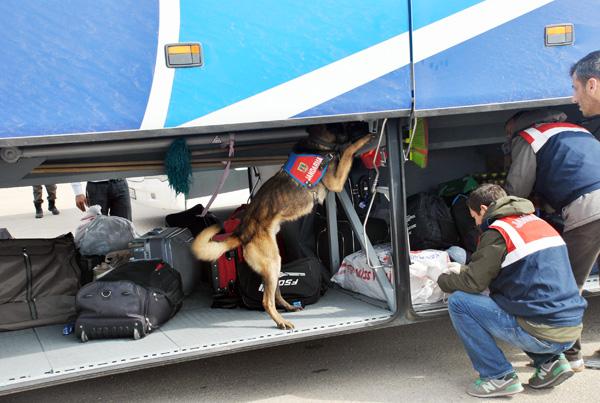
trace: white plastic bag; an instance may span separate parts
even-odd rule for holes
[[[105,255],[112,251],[126,249],[130,241],[139,236],[136,232],[132,222],[124,218],[116,216],[106,216],[101,214],[101,207],[97,205],[93,205],[87,210],[81,220],[83,222],[76,230],[74,241],[79,250],[82,255]]]
[[[438,302],[444,299],[446,295],[439,287],[436,282],[424,276],[420,273],[416,273],[414,269],[411,269],[410,282],[411,296],[413,305]],[[442,273],[448,272],[448,264],[450,260],[447,252],[438,250],[428,249],[419,251],[411,251],[410,256],[411,264],[416,262],[421,263],[425,266],[435,266],[441,269]]]
[[[344,288],[378,300],[385,301],[385,296],[375,277],[374,271],[367,265],[365,252],[359,251],[344,258],[338,272],[330,279]],[[411,297],[413,305],[439,302],[447,296],[435,282],[425,277],[420,273],[411,273],[410,278]],[[447,252],[429,249],[420,251],[410,251],[411,263],[419,262],[425,265],[436,265],[444,272],[448,272],[448,264],[450,260]],[[375,251],[381,262],[386,275],[393,286],[393,280],[391,274],[392,265],[391,244],[381,244],[374,246]]]

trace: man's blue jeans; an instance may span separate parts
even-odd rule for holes
[[[537,339],[519,326],[515,316],[508,313],[498,306],[491,297],[480,294],[472,294],[460,291],[456,291],[449,296],[449,312],[454,327],[462,341],[474,367],[482,379],[489,379],[500,378],[514,371],[512,366],[495,342],[494,338],[502,340],[523,350],[527,355],[533,359],[535,368],[549,361],[572,346],[574,342],[560,343]]]

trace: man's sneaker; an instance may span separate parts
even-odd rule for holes
[[[478,379],[467,388],[467,393],[472,396],[485,398],[488,397],[492,397],[509,396],[523,391],[523,387],[516,374],[514,372],[500,379],[494,379],[488,380]]]
[[[579,359],[571,361],[569,360],[568,362],[573,372],[580,372],[584,370],[585,366],[584,360],[582,359]]]
[[[574,372],[563,354],[561,354],[557,360],[542,364],[538,369],[537,367],[535,373],[529,380],[529,386],[535,389],[550,388],[559,385],[567,379],[574,375]]]

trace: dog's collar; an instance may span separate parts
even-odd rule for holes
[[[288,157],[287,163],[283,166],[283,170],[298,183],[304,187],[311,189],[315,187],[321,181],[325,174],[328,166],[330,162],[334,157],[333,153],[329,153],[325,155],[313,154],[301,154],[291,153]]]
[[[331,143],[323,141],[317,138],[310,138],[309,141],[316,144],[326,148],[325,149],[324,151],[338,151],[340,146],[336,143]]]

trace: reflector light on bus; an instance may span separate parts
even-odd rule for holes
[[[178,43],[176,44],[169,44],[165,45],[165,53],[166,65],[171,68],[190,67],[197,67],[202,66],[203,62],[202,57],[202,46],[198,43]]]
[[[545,26],[545,46],[555,46],[572,45],[574,42],[574,28],[573,24],[556,24],[552,25]]]

